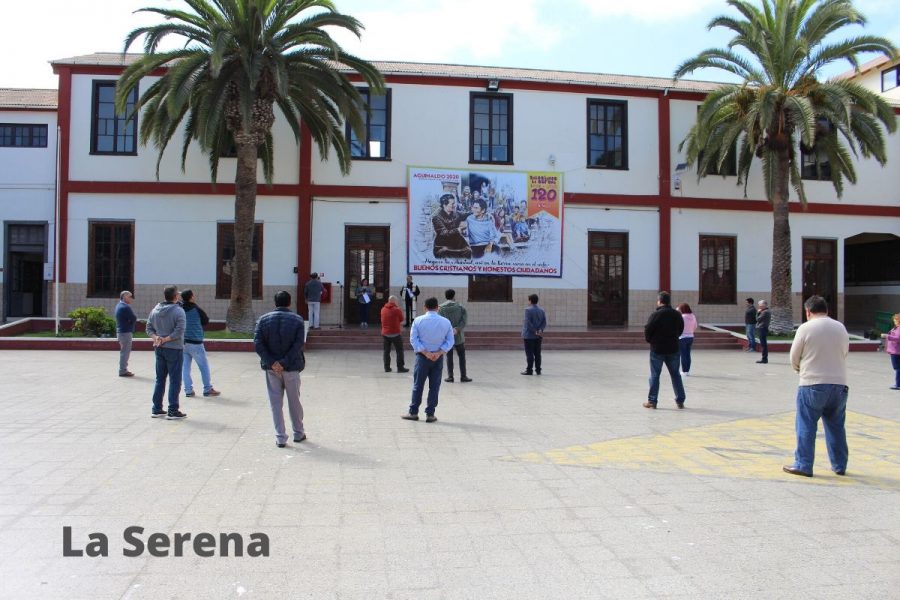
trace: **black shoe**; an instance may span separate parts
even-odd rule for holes
[[[454,382],[454,378],[451,376],[446,378],[445,377],[444,381],[450,383]]]
[[[392,372],[392,368],[390,367],[385,367],[385,372]]]
[[[278,448],[284,448],[286,447],[286,443],[278,443],[276,444]]]
[[[426,418],[426,423],[432,423],[437,421],[437,417],[433,415],[427,415]]]
[[[845,476],[846,474],[846,470],[840,470],[838,471],[834,471],[835,474],[839,476]]]
[[[801,470],[793,466],[783,466],[783,471],[790,474],[806,477],[813,477],[813,474]]]
[[[530,376],[534,374],[533,373],[531,370],[526,370],[520,373],[522,375],[526,375]]]
[[[464,383],[473,381],[471,378],[464,376],[462,377],[461,377],[460,381]]]
[[[152,411],[151,414],[151,418],[163,418],[167,416],[167,412],[165,411]]]
[[[535,369],[535,374],[537,375],[541,375],[542,371],[541,369]]]
[[[418,421],[420,417],[416,414],[406,414],[401,416],[401,418],[405,420]]]
[[[768,360],[759,360],[755,362],[759,364],[767,364],[768,362]]]
[[[684,402],[676,402],[677,408],[680,409],[684,409],[685,407]]]
[[[405,373],[410,371],[410,369],[403,367],[398,367],[397,371],[399,372],[397,373]]]
[[[193,391],[189,392],[185,392],[185,396],[188,397],[195,397],[196,393]]]
[[[169,411],[166,416],[166,419],[171,420],[178,420],[183,419],[187,417],[187,415],[179,410],[174,411]]]
[[[129,371],[126,371],[118,374],[121,377],[133,377],[134,375],[134,373]]]
[[[307,437],[305,433],[300,436],[295,436],[293,440],[295,444],[296,443],[299,443],[304,441],[308,438]]]

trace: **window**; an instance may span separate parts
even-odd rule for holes
[[[136,155],[137,127],[137,118],[125,119],[133,111],[137,101],[137,87],[133,90],[128,100],[125,114],[118,114],[115,110],[115,81],[93,81],[91,154],[113,154]]]
[[[704,304],[736,304],[736,237],[724,236],[711,236],[701,235],[699,239],[699,272],[700,286],[699,303]]]
[[[468,298],[470,302],[512,302],[512,277],[508,276],[470,275],[468,283]]]
[[[881,75],[882,93],[891,90],[900,86],[900,64],[890,69],[883,71]]]
[[[118,297],[122,290],[134,290],[134,221],[89,221],[88,262],[88,297],[98,297],[111,298]]]
[[[801,178],[811,180],[831,180],[831,170],[830,163],[826,157],[813,148],[812,152],[808,153],[801,148]]]
[[[48,141],[48,125],[26,124],[0,124],[0,147],[47,147]]]
[[[217,230],[217,260],[216,283],[216,299],[227,299],[231,297],[231,288],[232,282],[231,275],[232,263],[235,251],[234,236],[234,223],[219,223]],[[252,282],[251,286],[253,299],[262,299],[262,273],[263,223],[255,223],[251,255]]]
[[[513,160],[512,143],[512,94],[492,94],[472,93],[470,97],[470,162],[483,163],[512,164]]]
[[[628,169],[627,152],[627,103],[622,101],[589,100],[587,106],[588,115],[587,158],[587,167],[592,168],[621,169]]]
[[[390,124],[391,102],[390,89],[383,95],[373,94],[367,89],[358,90],[369,110],[364,114],[365,128],[365,139],[360,139],[348,124],[346,129],[347,140],[351,150],[351,156],[355,159],[390,159]]]

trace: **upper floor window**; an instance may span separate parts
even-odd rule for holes
[[[801,178],[815,180],[831,180],[831,169],[829,160],[814,148],[809,154],[801,148]]]
[[[591,168],[628,169],[627,138],[627,103],[623,101],[597,100],[589,99],[587,106],[588,131],[587,140],[587,166]]]
[[[122,290],[134,290],[134,221],[89,221],[88,262],[88,297],[104,297],[113,298],[118,297]]]
[[[125,114],[118,114],[115,109],[115,81],[93,81],[91,154],[117,154],[136,155],[137,131],[137,120],[136,116],[129,119],[125,118],[132,113],[136,104],[138,95],[137,88],[133,89],[129,97]]]
[[[489,163],[512,164],[513,160],[512,107],[512,95],[492,93],[472,93],[470,97],[470,162],[479,163]]]
[[[890,69],[883,71],[881,75],[882,93],[891,90],[900,86],[900,64]]]
[[[704,304],[736,304],[736,237],[724,236],[699,235],[699,289],[699,303]]]
[[[346,135],[351,151],[351,156],[355,159],[390,159],[391,90],[386,90],[384,95],[371,93],[369,89],[360,89],[359,92],[368,108],[364,114],[365,130],[365,138],[359,138],[349,125],[346,126]]]
[[[0,147],[47,147],[48,143],[48,126],[45,124],[0,124]]]

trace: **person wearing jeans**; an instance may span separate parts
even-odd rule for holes
[[[643,407],[651,409],[657,409],[660,374],[664,363],[671,378],[677,407],[683,410],[686,396],[679,370],[679,338],[684,330],[684,320],[679,312],[671,307],[671,296],[667,291],[659,292],[656,311],[650,316],[645,326],[645,339],[650,345],[650,372],[648,399],[643,403]]]
[[[220,392],[215,390],[211,382],[209,363],[204,344],[204,328],[209,322],[208,316],[195,302],[195,296],[192,290],[183,290],[182,295],[182,304],[186,317],[186,322],[182,376],[186,398],[195,396],[191,374],[192,361],[196,362],[201,375],[203,386],[203,397],[219,396]]]
[[[425,409],[426,422],[430,423],[436,421],[435,411],[438,404],[443,366],[443,357],[454,345],[453,329],[450,321],[438,313],[438,300],[432,296],[425,301],[426,312],[413,321],[410,334],[410,343],[416,355],[416,360],[413,371],[413,384],[410,404],[407,414],[401,415],[404,420],[419,421],[418,414],[427,380],[428,386],[427,404]]]
[[[155,349],[156,369],[156,381],[153,393],[151,418],[184,419],[187,415],[179,410],[179,396],[182,378],[183,340],[186,322],[185,312],[179,303],[177,286],[171,285],[164,288],[164,302],[159,303],[151,312],[147,321],[146,331],[151,338]],[[168,409],[165,411],[161,408],[167,377],[169,381],[168,400]]]
[[[688,303],[680,303],[677,308],[678,312],[681,313],[684,323],[683,332],[679,339],[679,349],[682,373],[686,376],[690,376],[690,371],[692,363],[691,358],[691,351],[694,339],[695,332],[698,326],[698,321],[691,308]]]
[[[751,297],[746,298],[745,323],[745,329],[748,345],[747,352],[755,352],[756,348],[756,342],[755,338],[756,330],[756,322],[757,312],[754,303],[754,299]]]
[[[826,445],[833,473],[845,476],[849,453],[845,429],[846,406],[849,390],[847,384],[846,361],[849,350],[849,336],[843,324],[829,317],[827,304],[823,297],[813,295],[804,304],[807,320],[797,330],[790,351],[791,366],[801,375],[796,397],[796,419],[795,426],[797,440],[794,463],[783,467],[784,472],[812,478],[818,420],[822,419],[824,425]]]
[[[523,322],[522,335],[526,357],[526,369],[520,374],[529,376],[535,373],[539,376],[542,372],[542,341],[544,330],[547,325],[545,311],[538,305],[539,299],[538,294],[532,294],[528,296],[529,306],[525,309]]]

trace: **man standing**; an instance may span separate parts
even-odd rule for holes
[[[176,286],[170,285],[164,288],[164,302],[157,304],[148,317],[146,331],[151,338],[155,349],[156,381],[152,399],[152,408],[151,417],[156,418],[164,417],[170,420],[184,419],[187,415],[179,410],[179,396],[182,378],[183,348],[183,340],[186,324],[186,317],[183,308],[177,303],[178,291]],[[162,402],[167,376],[169,381],[168,400],[168,411],[163,411]]]
[[[526,370],[520,373],[523,375],[542,374],[542,359],[541,350],[543,333],[546,326],[546,318],[544,310],[538,306],[539,298],[537,294],[530,294],[528,298],[530,305],[525,309],[522,333],[527,363]]]
[[[291,295],[286,291],[280,291],[274,296],[275,309],[261,317],[257,324],[254,336],[255,349],[260,358],[261,367],[266,373],[267,390],[276,434],[276,446],[284,449],[287,439],[283,410],[284,396],[287,396],[289,412],[293,430],[293,442],[298,443],[307,439],[303,423],[303,410],[300,401],[300,372],[305,368],[304,343],[304,322],[301,316],[291,311]]]
[[[765,300],[760,300],[758,304],[759,309],[757,313],[756,322],[756,329],[759,336],[759,342],[762,355],[761,360],[756,361],[757,363],[768,364],[768,353],[767,340],[768,332],[771,320],[771,313]]]
[[[813,295],[804,304],[807,321],[798,328],[791,347],[790,354],[792,367],[800,376],[796,400],[796,425],[797,443],[794,465],[782,467],[785,472],[801,476],[812,477],[818,420],[823,420],[827,450],[833,471],[838,475],[845,475],[849,455],[845,429],[845,415],[849,389],[847,384],[846,361],[849,350],[849,336],[843,324],[829,317],[827,304],[823,297]]]
[[[383,360],[385,372],[391,372],[391,346],[395,349],[397,364],[397,370],[400,374],[410,371],[404,366],[405,362],[401,332],[401,322],[403,318],[403,314],[397,303],[397,296],[390,296],[387,303],[383,307],[380,314],[383,342]]]
[[[310,273],[310,280],[304,285],[304,295],[309,311],[310,329],[320,329],[320,306],[322,295],[324,290],[324,286],[320,280],[317,272]]]
[[[467,324],[467,312],[464,306],[455,301],[455,290],[449,288],[445,293],[446,302],[440,305],[439,314],[449,320],[453,328],[454,340],[454,346],[447,353],[447,368],[448,376],[444,381],[449,382],[454,382],[454,372],[453,355],[455,350],[459,358],[461,382],[469,382],[473,380],[467,377],[464,330]]]
[[[671,298],[668,292],[659,292],[656,311],[650,316],[645,326],[645,340],[650,343],[650,386],[647,402],[642,403],[645,408],[656,409],[658,396],[661,371],[664,363],[672,380],[676,404],[679,409],[683,409],[686,398],[685,392],[679,370],[679,338],[684,328],[684,322],[680,313],[671,307]]]
[[[404,327],[409,327],[416,316],[416,310],[415,306],[420,292],[418,286],[414,284],[412,275],[407,275],[406,283],[401,290],[401,296],[404,300],[405,308],[405,322]]]
[[[755,334],[756,326],[757,312],[754,303],[754,299],[751,297],[746,298],[745,323],[745,329],[748,345],[747,352],[754,352],[756,348]]]
[[[426,422],[431,423],[438,420],[434,414],[437,406],[443,366],[443,355],[453,347],[454,339],[452,327],[449,320],[438,314],[438,300],[432,296],[425,301],[426,313],[413,320],[410,337],[411,344],[416,355],[416,361],[413,372],[413,385],[411,402],[408,413],[402,416],[403,419],[415,421],[419,420],[418,412],[422,399],[425,383],[427,379],[429,389],[426,408]]]
[[[195,302],[195,297],[192,290],[183,290],[182,295],[182,306],[185,312],[186,320],[182,377],[184,384],[185,397],[195,397],[191,372],[192,361],[196,362],[201,375],[204,397],[217,396],[222,394],[214,388],[211,382],[209,363],[204,344],[204,327],[210,322],[207,314]]]
[[[137,317],[130,305],[133,301],[133,294],[128,290],[120,292],[120,300],[115,309],[116,331],[120,348],[119,369],[118,373],[120,377],[133,377],[135,374],[127,369],[131,351],[134,328],[137,321]]]

